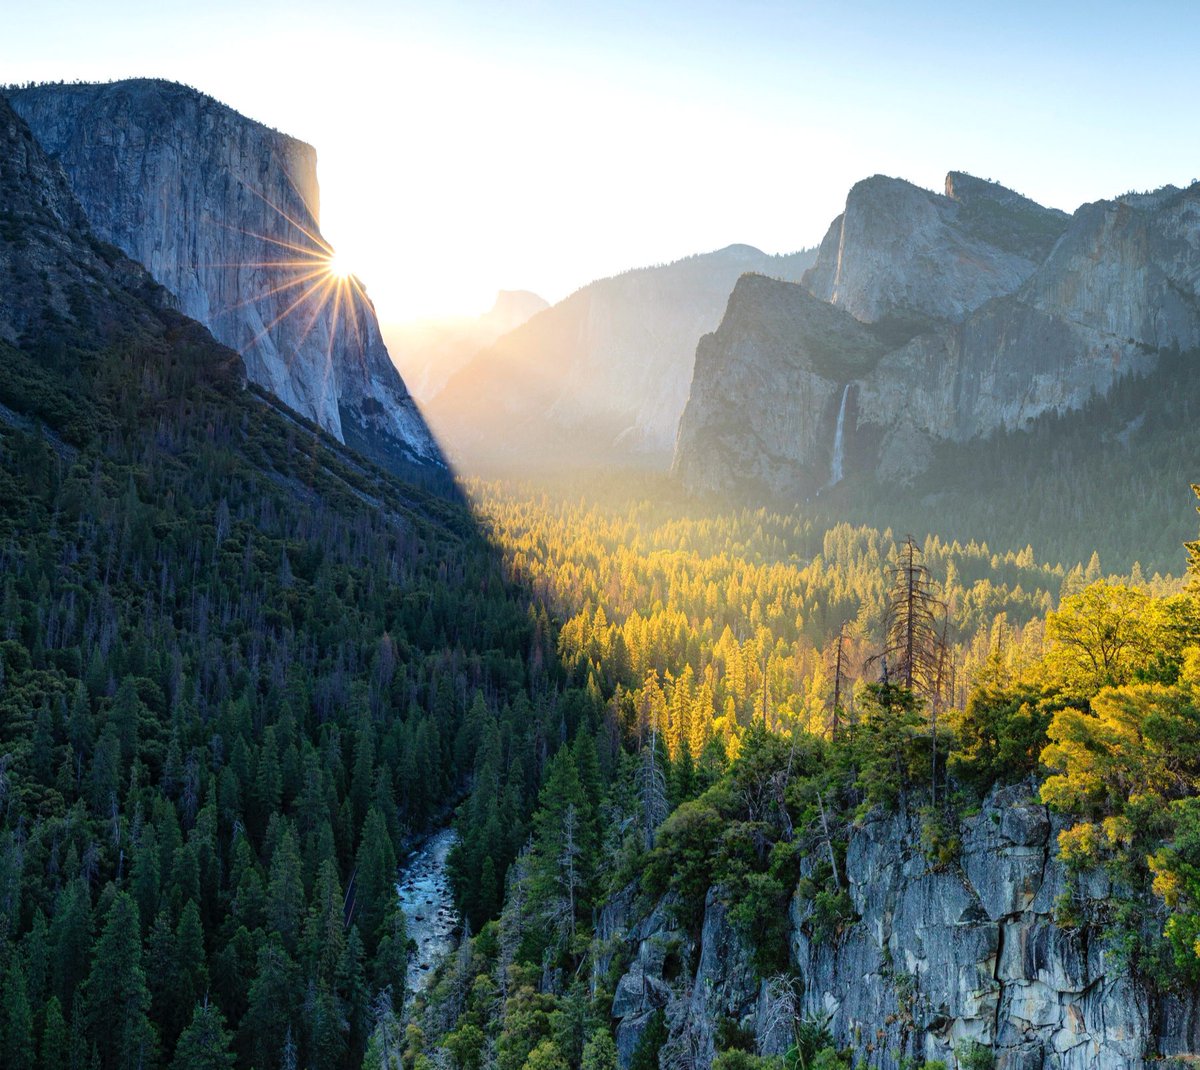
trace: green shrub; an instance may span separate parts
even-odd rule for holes
[[[974,1040],[960,1042],[955,1051],[955,1055],[958,1062],[959,1070],[994,1070],[995,1064],[995,1055],[990,1047]]]

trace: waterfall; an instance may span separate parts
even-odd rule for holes
[[[844,445],[844,424],[850,385],[848,382],[842,393],[837,419],[831,461],[829,485],[831,487],[841,481],[843,477]]]

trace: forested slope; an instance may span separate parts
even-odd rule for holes
[[[393,479],[266,396],[246,387],[240,359],[176,312],[143,270],[91,236],[59,173],[0,99],[0,620],[0,1065],[49,1067],[358,1066],[376,1025],[387,1025],[402,999],[406,941],[392,881],[405,840],[442,817],[465,785],[477,740],[471,703],[510,713],[510,732],[530,757],[512,805],[518,820],[537,786],[539,741],[559,733],[553,644],[525,601],[504,583],[497,560],[465,509]]]

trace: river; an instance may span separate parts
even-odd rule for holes
[[[407,977],[407,988],[413,992],[424,991],[431,982],[438,966],[457,945],[461,922],[454,906],[446,866],[448,854],[456,840],[454,830],[447,828],[430,837],[407,860],[400,870],[397,891],[401,906],[406,916],[407,934],[417,944],[417,950],[410,956]]]

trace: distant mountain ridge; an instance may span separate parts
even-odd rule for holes
[[[482,350],[510,331],[516,329],[538,313],[551,306],[537,294],[523,290],[500,290],[491,308],[483,315],[433,318],[393,325],[384,325],[383,334],[393,357],[411,391],[422,402],[428,402],[442,389],[450,378]]]
[[[666,469],[691,378],[696,342],[718,324],[734,282],[746,271],[798,280],[814,260],[814,250],[773,257],[747,245],[735,245],[664,265],[637,269],[589,284],[501,338],[463,367],[429,403],[429,418],[440,437],[468,463],[508,471],[636,462]]]
[[[844,458],[844,472],[883,481],[910,480],[927,468],[938,445],[1024,428],[1040,417],[1078,409],[1128,374],[1143,375],[1156,368],[1159,354],[1200,348],[1200,185],[1084,205],[1071,216],[1041,206],[996,184],[951,171],[944,196],[880,175],[857,184],[823,242],[816,262],[800,284],[744,279],[733,292],[722,325],[699,344],[690,396],[680,427],[673,468],[688,490],[796,499],[812,496],[831,485],[835,450]]]
[[[309,145],[250,120],[198,91],[167,81],[141,79],[103,84],[44,85],[9,90],[10,101],[48,153],[61,164],[94,232],[145,266],[176,298],[181,311],[207,326],[218,340],[242,354],[250,378],[301,414],[383,465],[407,472],[444,470],[441,454],[384,347],[371,303],[362,295],[338,302],[303,297],[307,288],[321,281],[320,262],[326,249],[320,237],[316,153]]]

